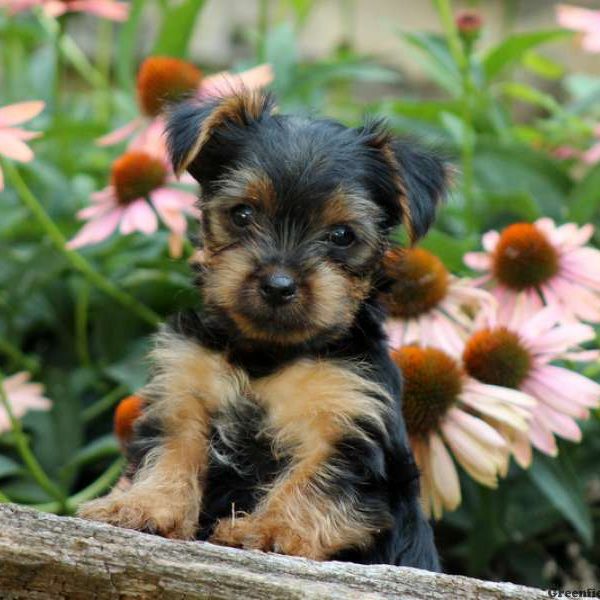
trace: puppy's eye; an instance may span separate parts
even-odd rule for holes
[[[352,245],[356,238],[355,234],[351,227],[344,225],[338,225],[331,229],[328,236],[328,240],[333,244],[341,248],[346,248]]]
[[[245,204],[241,204],[232,208],[231,213],[231,219],[234,224],[238,227],[242,228],[246,227],[252,223],[254,216],[254,210],[252,206]]]

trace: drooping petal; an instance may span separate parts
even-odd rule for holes
[[[462,410],[455,408],[451,408],[448,413],[448,418],[454,421],[460,426],[469,430],[472,435],[484,444],[503,449],[506,445],[504,438],[492,427],[482,420]]]
[[[26,144],[15,136],[11,135],[10,130],[0,130],[0,155],[4,155],[8,158],[24,163],[29,162],[34,159],[34,153]]]
[[[187,231],[187,222],[183,212],[190,206],[193,206],[196,201],[196,196],[189,192],[173,188],[162,187],[150,193],[150,198],[152,203],[163,221],[172,232],[181,236]]]
[[[75,237],[66,244],[69,249],[77,249],[81,247],[98,243],[106,239],[114,232],[118,225],[123,212],[121,207],[115,207],[114,209],[98,218],[86,223]]]
[[[127,235],[135,231],[139,231],[147,235],[154,233],[158,227],[158,221],[156,215],[144,198],[140,198],[133,201],[125,207],[123,216],[120,227],[120,231],[123,235]]]
[[[595,339],[595,333],[592,327],[579,323],[581,324],[571,324],[554,327],[550,330],[543,333],[540,332],[536,337],[531,337],[527,339],[527,346],[529,350],[535,354],[549,354],[554,357],[558,357],[571,348],[575,347],[584,342]]]
[[[235,74],[228,72],[221,72],[204,78],[201,83],[198,93],[200,97],[219,96],[224,96],[236,94],[244,90],[252,90],[267,86],[271,83],[274,77],[274,73],[270,64],[262,64],[240,73]]]
[[[491,256],[487,253],[479,252],[469,252],[464,255],[463,259],[465,264],[472,269],[476,271],[489,271],[492,266],[492,260]]]
[[[468,432],[461,428],[451,421],[445,421],[441,426],[444,437],[448,443],[458,461],[471,477],[483,485],[494,488],[497,486],[497,473],[499,464],[497,458],[496,450],[483,445],[470,436]]]
[[[45,104],[43,101],[28,101],[10,105],[0,108],[0,128],[2,128],[22,123],[32,119],[40,114],[44,110]]]
[[[556,393],[560,392],[563,397],[571,398],[571,401],[592,409],[600,406],[600,384],[580,374],[561,367],[550,365],[545,365],[534,370],[529,376],[537,382],[545,384],[550,389]]]
[[[143,122],[141,118],[136,118],[115,130],[97,139],[95,144],[102,147],[115,145],[126,140],[130,137],[142,126]]]
[[[558,454],[558,450],[555,439],[551,431],[535,419],[531,424],[529,432],[529,438],[534,447],[544,454],[551,456],[555,456]]]
[[[555,434],[565,439],[575,442],[581,441],[582,433],[574,419],[541,403],[534,411],[534,418],[542,423],[545,427],[549,429]]]
[[[455,510],[461,502],[461,492],[459,478],[453,461],[445,445],[437,434],[432,433],[429,440],[430,447],[431,467],[434,483],[439,496],[441,497],[444,507],[448,510]]]
[[[482,237],[482,244],[485,251],[490,253],[495,251],[497,245],[500,239],[500,235],[498,231],[492,230],[485,233]]]

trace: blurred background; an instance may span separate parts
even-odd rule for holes
[[[182,193],[152,216],[128,227],[89,228],[82,222],[93,220],[93,204],[109,201],[93,194],[136,173],[119,161],[128,153],[149,147],[161,112],[150,107],[160,91],[169,99],[207,82],[206,76],[222,71],[240,73],[263,63],[272,66],[272,76],[257,77],[274,91],[283,110],[325,114],[357,126],[367,114],[386,117],[395,133],[414,135],[439,148],[458,165],[451,198],[423,247],[439,256],[448,272],[460,277],[474,274],[463,262],[464,253],[480,249],[483,232],[548,216],[558,223],[599,224],[600,213],[600,1],[578,0],[578,6],[591,12],[577,18],[560,18],[560,3],[544,0],[421,1],[417,0],[179,0],[51,2],[1,0],[0,5],[0,107],[36,101],[40,104],[19,107],[20,118],[0,113],[0,136],[16,125],[44,134],[38,137],[12,129],[12,152],[0,137],[4,189],[0,192],[0,365],[9,399],[16,372],[44,385],[44,390],[29,388],[13,401],[13,416],[0,421],[0,499],[71,515],[78,504],[108,490],[123,468],[119,450],[135,407],[113,434],[114,405],[145,384],[150,333],[166,315],[199,302],[189,276],[192,184],[160,180]],[[584,438],[578,443],[557,438],[558,456],[550,458],[537,451],[528,470],[513,464],[495,490],[482,486],[461,472],[462,504],[434,525],[445,571],[538,586],[581,589],[600,586],[600,419],[597,409],[579,423]],[[594,381],[600,380],[599,361],[567,366]],[[147,62],[151,57],[173,58],[193,66],[191,72],[179,64]],[[155,188],[145,179],[136,189],[143,200]],[[115,210],[138,197],[116,198]],[[32,147],[31,157],[15,140]],[[598,248],[598,234],[588,243]]]

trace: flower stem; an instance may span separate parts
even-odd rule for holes
[[[0,353],[1,353],[8,357],[17,368],[23,368],[31,373],[35,373],[39,369],[39,365],[37,361],[29,357],[25,354],[17,347],[4,338],[0,338]]]
[[[88,345],[88,317],[90,289],[87,283],[83,282],[81,286],[76,289],[75,318],[75,332],[77,353],[81,364],[85,367],[90,367],[91,363]]]
[[[88,423],[107,410],[113,407],[124,395],[128,390],[127,386],[123,385],[120,385],[82,411],[82,419],[84,423]]]
[[[67,511],[74,512],[79,505],[100,495],[112,486],[118,479],[122,472],[125,465],[125,457],[120,457],[112,463],[110,467],[91,484],[76,494],[70,497],[67,501]]]
[[[473,119],[472,100],[477,91],[472,79],[471,70],[471,60],[470,53],[462,43],[453,15],[450,0],[432,0],[440,18],[451,55],[460,72],[461,80],[461,98],[462,118],[464,129],[461,147],[462,188],[465,205],[465,214],[468,224],[473,225],[475,218],[474,172],[475,138],[473,128]]]
[[[111,487],[118,479],[122,471],[125,464],[125,459],[121,456],[91,484],[76,494],[68,498],[63,506],[56,502],[51,502],[33,505],[33,508],[43,512],[66,514],[74,514],[79,505],[100,495]]]
[[[28,207],[57,249],[74,269],[78,271],[92,284],[143,320],[155,327],[160,321],[159,315],[132,296],[117,287],[108,279],[99,273],[86,259],[76,252],[66,247],[66,239],[40,203],[30,190],[16,168],[7,161],[3,161],[3,165],[7,178],[11,181],[24,204]]]
[[[86,82],[96,88],[103,88],[107,87],[107,82],[101,73],[92,64],[73,39],[61,27],[57,20],[45,14],[42,9],[37,9],[36,14],[40,23],[49,36],[56,40],[58,49],[62,55]]]
[[[9,418],[15,440],[15,445],[20,456],[32,477],[44,491],[57,500],[60,506],[65,506],[66,497],[62,490],[48,477],[30,449],[28,440],[23,431],[20,420],[15,417],[9,400],[4,389],[4,376],[0,371],[0,402],[4,408]]]

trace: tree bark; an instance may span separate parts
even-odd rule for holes
[[[275,600],[292,598],[362,600],[386,599],[429,600],[465,598],[530,600],[548,598],[544,591],[507,583],[487,582],[460,576],[436,574],[414,569],[382,565],[368,566],[337,562],[318,562],[255,551],[250,552],[216,546],[208,543],[171,541],[159,537],[74,518],[57,517],[15,505],[0,505],[0,596],[2,600],[31,599],[79,599],[83,600],[126,599],[172,599]]]

